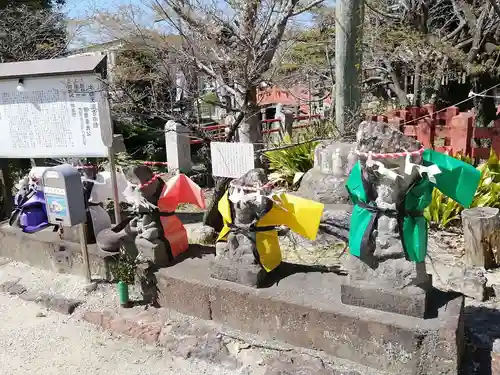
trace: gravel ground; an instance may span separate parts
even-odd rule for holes
[[[223,327],[217,324],[162,309],[147,309],[151,314],[166,317],[166,326],[171,330],[169,334],[176,347],[146,345],[141,341],[106,331],[81,319],[86,312],[115,311],[126,317],[144,313],[145,307],[140,305],[125,310],[118,308],[116,285],[99,284],[96,291],[86,292],[84,280],[79,276],[56,274],[0,258],[0,284],[10,281],[16,281],[32,292],[39,292],[84,301],[70,317],[48,310],[33,302],[26,302],[17,296],[11,296],[0,292],[0,312],[2,319],[0,326],[0,367],[2,375],[53,375],[65,375],[71,372],[81,375],[91,374],[150,375],[160,374],[193,375],[201,374],[220,375],[272,375],[292,373],[342,375],[385,375],[381,372],[305,349],[297,348],[272,340],[267,341],[257,336]],[[130,296],[132,300],[140,300],[139,291],[131,287]],[[221,335],[225,348],[218,348],[217,340],[212,340],[214,335]]]
[[[236,371],[231,372],[221,367],[203,362],[188,361],[164,355],[163,349],[157,347],[143,345],[133,340],[113,338],[110,334],[98,331],[92,326],[74,318],[40,309],[36,304],[25,302],[16,297],[0,295],[0,313],[2,320],[0,327],[0,366],[2,375],[29,375],[33,374],[48,375],[64,375],[73,373],[81,375],[106,373],[120,375],[166,375],[170,374],[183,375],[207,374],[236,375]]]
[[[0,326],[0,366],[2,375],[64,375],[75,373],[81,375],[106,373],[120,375],[166,375],[170,374],[183,375],[211,374],[236,375],[242,372],[203,361],[187,360],[169,355],[163,348],[144,344],[136,340],[115,336],[79,319],[85,310],[100,310],[114,305],[116,293],[113,285],[99,285],[98,290],[87,295],[81,278],[70,275],[57,275],[14,262],[4,264],[0,263],[0,283],[17,279],[31,290],[61,295],[86,301],[71,317],[50,311],[32,302],[26,302],[17,297],[0,293],[0,315],[2,319]]]

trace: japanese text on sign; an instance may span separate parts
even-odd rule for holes
[[[96,157],[107,156],[107,149],[103,143],[101,136],[101,126],[111,126],[108,119],[110,114],[106,116],[98,111],[102,108],[109,111],[108,106],[101,105],[102,100],[107,100],[104,94],[102,83],[95,74],[61,77],[36,77],[24,79],[24,90],[18,91],[18,80],[10,80],[0,81],[0,128],[2,132],[0,139],[0,157],[26,158],[47,157],[70,157],[75,156],[86,157]]]

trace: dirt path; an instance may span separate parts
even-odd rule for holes
[[[134,340],[113,338],[109,333],[99,331],[94,326],[67,316],[45,310],[30,302],[25,302],[15,296],[0,295],[0,314],[2,321],[0,325],[0,365],[2,375],[25,375],[38,374],[49,375],[86,374],[147,375],[157,375],[238,374],[211,364],[184,360],[163,354],[163,349],[153,346],[143,345]]]
[[[0,257],[0,315],[2,319],[0,326],[0,375],[62,375],[73,374],[160,375],[278,375],[288,373],[324,375],[387,375],[383,372],[369,369],[350,362],[272,340],[265,340],[254,335],[233,330],[215,323],[180,314],[163,308],[156,309],[138,305],[129,309],[118,308],[116,286],[111,284],[99,284],[96,291],[86,292],[83,278],[72,275],[56,274]],[[27,294],[58,296],[66,300],[77,300],[82,302],[71,315],[64,315],[47,309],[38,303],[25,301]],[[157,335],[153,345],[145,344],[137,333],[146,332],[154,336],[155,328]],[[130,289],[131,300],[138,300],[140,295],[135,287]],[[11,283],[17,287],[17,295],[8,295],[16,288],[6,290],[4,285]],[[103,324],[105,316],[114,318],[113,323]]]

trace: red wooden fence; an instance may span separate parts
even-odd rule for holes
[[[450,107],[442,111],[436,111],[434,105],[424,105],[426,106],[410,108],[403,110],[393,110],[382,116],[368,115],[366,120],[387,122],[397,127],[406,135],[415,137],[427,148],[433,148],[438,151],[442,152],[446,151],[455,153],[461,152],[476,158],[487,159],[490,152],[489,148],[476,147],[472,145],[472,139],[491,139],[491,146],[499,156],[500,154],[500,120],[495,120],[492,127],[475,127],[475,116],[473,112],[460,112],[457,107]]]
[[[206,133],[207,133],[207,137],[214,141],[220,141],[225,139],[225,129],[228,125],[220,124],[216,125],[204,126],[199,129]],[[262,134],[268,134],[282,131],[282,129],[278,128],[269,129],[265,126],[276,122],[280,122],[280,119],[269,119],[261,121],[262,129]],[[294,117],[294,121],[302,121],[312,119],[316,119],[320,118],[320,115],[301,115]],[[293,129],[300,129],[308,127],[312,125],[309,123],[301,124],[293,125]],[[189,142],[192,144],[199,144],[205,142],[200,139],[193,139]]]

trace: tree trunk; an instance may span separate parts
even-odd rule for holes
[[[399,84],[399,82],[395,83],[397,84],[389,84],[389,88],[396,94],[401,105],[406,106],[408,103],[408,99],[405,93],[401,88]]]
[[[336,115],[336,125],[342,135],[345,133],[349,124],[356,123],[358,119],[361,106],[360,83],[362,56],[362,51],[361,47],[362,39],[362,30],[364,11],[364,0],[337,0],[336,11],[336,32],[335,36],[336,44],[336,62],[335,66],[336,70],[336,103],[335,107]]]
[[[493,268],[496,264],[500,264],[500,231],[499,226],[500,222],[499,209],[488,207],[475,207],[477,208],[467,209],[462,212],[462,223],[464,232],[465,252],[465,262],[468,266],[489,268]]]
[[[476,127],[486,127],[492,121],[496,118],[496,110],[494,100],[495,99],[491,97],[475,96],[473,100],[476,116]],[[490,91],[483,92],[493,85],[490,75],[482,75],[473,78],[472,87],[473,85],[473,90],[476,94],[487,95],[491,95]]]
[[[396,94],[401,105],[407,106],[408,102],[407,93],[401,86],[401,81],[400,76],[396,70],[395,70],[390,61],[386,61],[385,64],[386,69],[389,71],[392,83],[388,85],[391,90]],[[405,77],[406,80],[406,74]]]
[[[245,114],[243,120],[239,126],[238,132],[239,138],[239,142],[246,143],[255,143],[255,150],[262,142],[262,137],[260,121],[260,109],[257,103],[257,88],[253,87],[248,90],[247,95],[244,112]]]
[[[422,62],[418,61],[415,66],[414,83],[414,96],[413,101],[411,104],[414,106],[419,107],[421,104],[422,93],[421,82],[422,77],[421,76],[422,66]]]
[[[408,75],[405,69],[404,75],[403,73],[404,79],[404,89],[405,97],[408,93]]]
[[[434,78],[433,88],[431,93],[430,104],[435,104],[437,103],[439,99],[439,95],[441,87],[441,83],[444,76],[444,73],[448,63],[449,58],[446,55],[438,68],[438,70]]]

